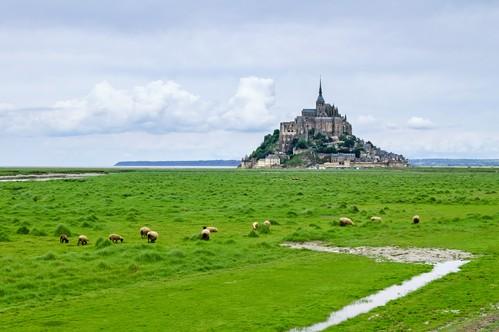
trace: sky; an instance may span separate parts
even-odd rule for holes
[[[110,166],[121,160],[168,160],[239,159],[256,148],[267,133],[298,116],[302,108],[314,107],[321,76],[325,101],[336,105],[352,125],[354,134],[386,150],[403,154],[409,158],[499,158],[499,1],[317,1],[221,1],[155,1],[151,0],[131,1],[1,0],[0,5],[0,166]]]

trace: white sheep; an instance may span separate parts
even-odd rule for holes
[[[145,227],[140,228],[140,232],[141,238],[143,238],[147,237],[147,233],[151,231],[151,229],[147,227],[143,226]]]
[[[118,243],[118,241],[121,241],[121,244],[124,240],[125,239],[121,236],[117,234],[110,234],[108,238],[111,241],[115,243]]]
[[[353,224],[353,223],[351,219],[346,217],[342,217],[341,219],[340,217],[340,226],[354,225]]]
[[[381,222],[382,220],[382,218],[378,216],[373,216],[369,219],[371,219],[371,221],[376,222]]]
[[[80,235],[78,239],[78,241],[77,246],[82,245],[87,245],[89,241],[88,237],[84,235]]]
[[[207,229],[211,232],[209,233],[213,233],[218,232],[218,229],[216,227],[212,226],[209,226],[205,229]]]
[[[257,230],[259,227],[259,223],[257,222],[253,222],[252,224],[252,228],[253,230]]]
[[[210,236],[210,230],[205,226],[204,226],[201,232],[201,239],[204,240],[209,240]]]
[[[154,244],[157,239],[159,235],[157,232],[153,231],[149,231],[147,234],[148,244],[149,242]]]
[[[420,218],[419,215],[414,215],[412,218],[413,225],[414,224],[418,224],[420,222]]]

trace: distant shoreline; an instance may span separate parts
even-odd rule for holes
[[[240,165],[240,160],[196,160],[194,161],[121,161],[115,164],[113,167],[130,167],[145,168],[149,167],[158,168],[200,168],[204,167],[209,168],[234,168]],[[413,167],[499,167],[499,159],[458,159],[436,158],[423,158],[419,159],[409,159],[409,165]]]
[[[120,161],[113,166],[124,167],[175,167],[173,168],[182,167],[236,167],[240,164],[240,160],[198,160],[194,161]]]

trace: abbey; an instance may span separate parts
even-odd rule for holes
[[[316,103],[316,107],[312,109],[303,109],[300,116],[296,117],[294,121],[280,123],[279,144],[279,150],[282,152],[288,152],[292,150],[294,142],[298,139],[302,139],[308,141],[310,135],[314,135],[320,133],[337,141],[343,135],[352,135],[352,125],[347,121],[347,117],[340,114],[336,106],[325,103],[322,93],[322,85],[320,80],[319,89],[319,94]]]

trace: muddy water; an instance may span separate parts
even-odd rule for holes
[[[38,181],[45,181],[67,179],[82,179],[86,177],[103,175],[103,173],[79,173],[75,174],[63,173],[50,173],[46,174],[26,175],[4,176],[0,176],[0,182],[15,182]]]
[[[283,245],[289,247],[296,249],[305,249],[324,252],[361,254],[370,257],[380,257],[379,252],[383,253],[382,257],[389,260],[395,260],[389,258],[398,258],[405,254],[399,251],[413,251],[410,253],[405,253],[407,260],[401,262],[421,262],[434,265],[432,271],[415,276],[399,285],[394,285],[384,289],[372,295],[363,298],[337,311],[331,313],[327,320],[302,328],[297,328],[290,331],[295,332],[302,331],[304,332],[321,331],[327,328],[341,323],[349,319],[368,312],[373,309],[385,305],[390,301],[400,298],[424,286],[433,281],[441,278],[451,273],[459,272],[461,266],[470,261],[463,259],[453,259],[449,260],[449,258],[471,258],[471,254],[465,252],[441,249],[417,249],[419,248],[406,249],[391,247],[376,248],[370,247],[362,247],[362,251],[357,248],[341,248],[340,252],[337,248],[324,246],[317,243],[287,243]],[[422,254],[426,252],[426,257]]]

